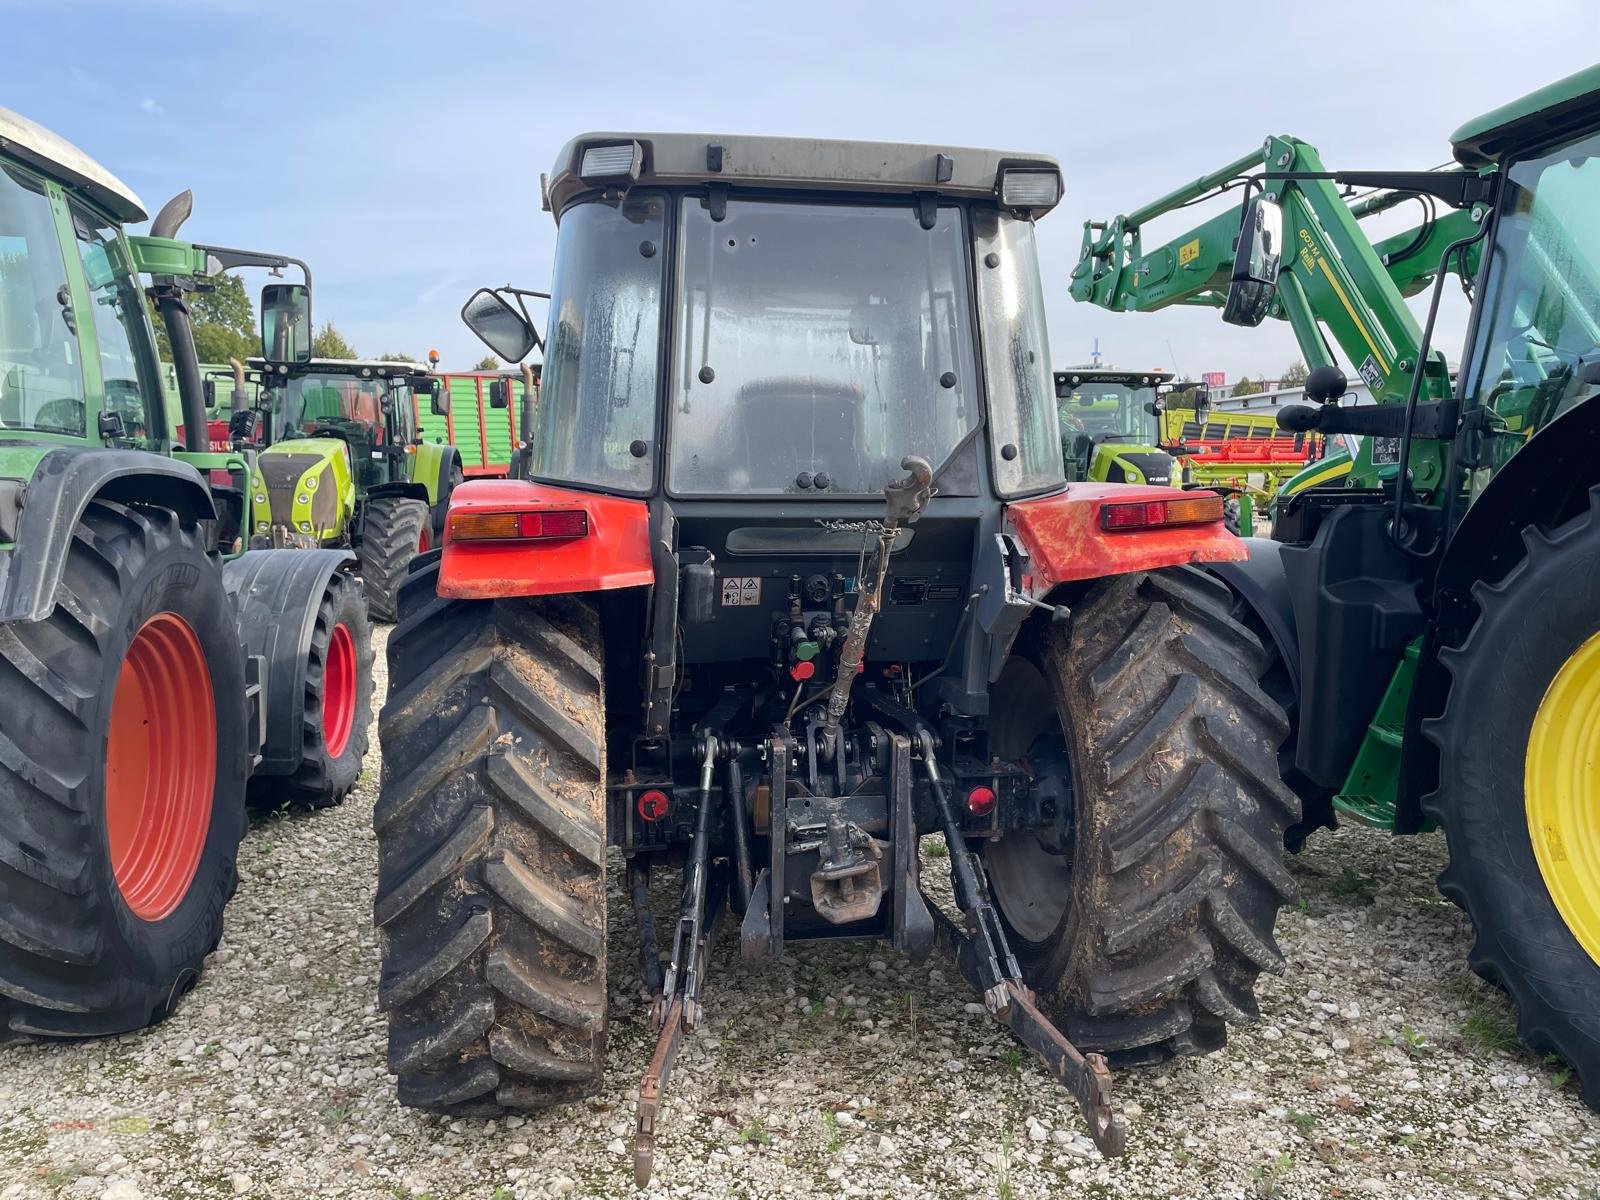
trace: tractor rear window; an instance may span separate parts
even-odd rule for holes
[[[83,436],[85,426],[83,388],[76,330],[77,317],[67,287],[67,274],[50,206],[41,185],[23,173],[0,165],[0,427]]]
[[[924,228],[914,207],[729,199],[723,219],[713,221],[707,200],[687,196],[682,203],[681,269],[671,424],[670,488],[677,494],[871,495],[902,474],[900,459],[914,453],[940,465],[977,423],[976,384],[960,212],[952,206],[935,209],[932,228]]]

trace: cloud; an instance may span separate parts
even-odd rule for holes
[[[144,113],[154,117],[164,117],[166,113],[165,108],[151,96],[146,96],[141,99],[139,106]]]

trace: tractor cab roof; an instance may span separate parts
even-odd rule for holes
[[[141,222],[149,218],[142,202],[133,191],[78,148],[55,133],[8,109],[0,108],[0,151],[10,155],[64,184],[80,189],[121,222]]]
[[[1592,66],[1552,83],[1462,125],[1450,138],[1457,161],[1469,167],[1487,166],[1511,152],[1535,152],[1593,129],[1600,120],[1600,65]]]
[[[401,375],[413,378],[425,378],[431,374],[430,369],[420,363],[397,361],[318,359],[314,358],[304,363],[292,364],[268,364],[263,358],[253,357],[247,360],[247,365],[253,370],[293,376],[316,374],[340,374],[361,377],[387,377]]]
[[[1058,397],[1070,396],[1074,389],[1085,385],[1098,383],[1121,384],[1132,388],[1155,387],[1171,381],[1174,373],[1170,371],[1155,370],[1147,371],[1127,371],[1105,368],[1071,368],[1052,372]]]
[[[1005,206],[1043,216],[1059,201],[1062,189],[1059,164],[1051,156],[933,145],[718,134],[595,132],[578,136],[561,149],[547,185],[546,204],[558,217],[564,207],[583,192],[641,185],[727,184],[735,187],[854,193],[881,193],[995,200]]]

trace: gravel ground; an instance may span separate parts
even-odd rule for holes
[[[1076,1106],[977,1007],[948,962],[914,965],[881,945],[804,948],[764,972],[742,966],[732,937],[721,940],[708,983],[706,1024],[685,1045],[667,1095],[653,1196],[1193,1196],[1600,1197],[1600,1117],[1585,1110],[1559,1064],[1542,1063],[1514,1044],[1506,1002],[1466,972],[1467,922],[1433,891],[1443,842],[1349,829],[1319,837],[1294,866],[1305,897],[1278,925],[1289,971],[1261,985],[1262,1020],[1213,1057],[1119,1075],[1115,1091],[1132,1124],[1128,1156],[1106,1162],[1084,1137]],[[646,1004],[636,977],[637,941],[624,899],[613,894],[610,942],[611,1039],[604,1093],[580,1106],[525,1118],[445,1122],[399,1108],[384,1063],[385,1027],[374,1001],[379,949],[370,919],[376,853],[368,822],[377,782],[377,741],[358,793],[338,811],[258,821],[241,851],[242,887],[228,914],[227,932],[200,985],[170,1021],[146,1034],[81,1045],[21,1045],[0,1050],[0,1198],[249,1196],[436,1197],[630,1196],[633,1095],[650,1050]]]

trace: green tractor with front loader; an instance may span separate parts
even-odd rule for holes
[[[427,366],[404,362],[315,359],[290,363],[251,359],[248,365],[256,389],[242,422],[247,444],[257,448],[251,480],[252,517],[247,531],[250,548],[352,547],[355,552],[371,615],[380,621],[394,621],[398,591],[414,558],[440,534],[451,490],[464,479],[461,458],[453,445],[425,441],[417,425],[417,404],[425,400],[434,416],[446,416],[449,400]]]
[[[1308,144],[1284,137],[1130,216],[1088,226],[1072,287],[1075,297],[1126,312],[1179,303],[1214,303],[1231,323],[1254,326],[1273,313],[1290,320],[1311,365],[1306,404],[1280,410],[1279,427],[1345,439],[1352,461],[1279,497],[1271,541],[1251,540],[1249,561],[1209,567],[1232,588],[1236,612],[1274,652],[1269,686],[1292,716],[1280,766],[1306,812],[1293,839],[1343,816],[1406,834],[1441,826],[1451,855],[1439,888],[1472,917],[1472,969],[1508,989],[1518,1008],[1518,1034],[1533,1051],[1559,1055],[1577,1070],[1586,1103],[1600,1108],[1600,454],[1600,122],[1600,67],[1589,68],[1465,125],[1453,135],[1453,171],[1328,171]],[[1357,227],[1360,212],[1406,196],[1448,209],[1410,247],[1434,282],[1425,324],[1418,324],[1384,258]],[[1142,225],[1223,187],[1243,186],[1249,199],[1163,246],[1142,248]],[[1455,276],[1470,290],[1473,312],[1455,378],[1432,338],[1441,290]],[[1370,386],[1376,405],[1341,406],[1347,383],[1334,349]],[[1381,189],[1351,207],[1339,187]]]
[[[274,803],[333,804],[353,785],[366,747],[371,691],[370,633],[350,555],[340,552],[246,553],[226,531],[225,497],[245,495],[253,457],[240,449],[186,451],[168,414],[143,280],[169,334],[187,430],[208,429],[204,385],[195,356],[187,298],[225,265],[287,266],[293,259],[186,243],[176,237],[191,204],[186,192],[160,210],[147,237],[129,237],[122,226],[147,219],[138,196],[74,146],[24,118],[0,109],[0,693],[0,1037],[72,1037],[124,1033],[163,1019],[192,987],[221,934],[223,910],[237,886],[236,853],[246,822],[246,794]],[[309,285],[269,285],[262,310],[270,321],[309,315]]]
[[[1253,1019],[1258,973],[1282,968],[1271,930],[1296,888],[1279,855],[1299,806],[1274,771],[1285,716],[1258,686],[1264,648],[1229,612],[1230,592],[1193,564],[1244,556],[1215,495],[1146,484],[1066,482],[1034,236],[1062,193],[1059,167],[1046,157],[950,147],[679,134],[591,134],[562,149],[546,193],[558,227],[543,372],[513,480],[465,482],[451,497],[442,550],[418,561],[390,639],[374,913],[384,945],[378,992],[402,1103],[446,1114],[480,1115],[578,1100],[600,1087],[606,1056],[608,894],[632,898],[657,1040],[636,1107],[635,1179],[650,1178],[668,1074],[684,1033],[717,1019],[705,988],[715,927],[726,920],[750,970],[819,942],[877,938],[920,960],[943,944],[983,1005],[1072,1090],[1102,1151],[1121,1153],[1127,1129],[1111,1098],[1110,1062],[1143,1063],[1222,1046],[1228,1024]],[[462,315],[502,361],[519,362],[541,344],[519,291],[483,289]],[[956,903],[949,911],[923,889],[918,841],[943,836]],[[664,870],[681,875],[681,898],[658,944],[648,880]],[[607,887],[613,850],[627,871],[625,888]]]

